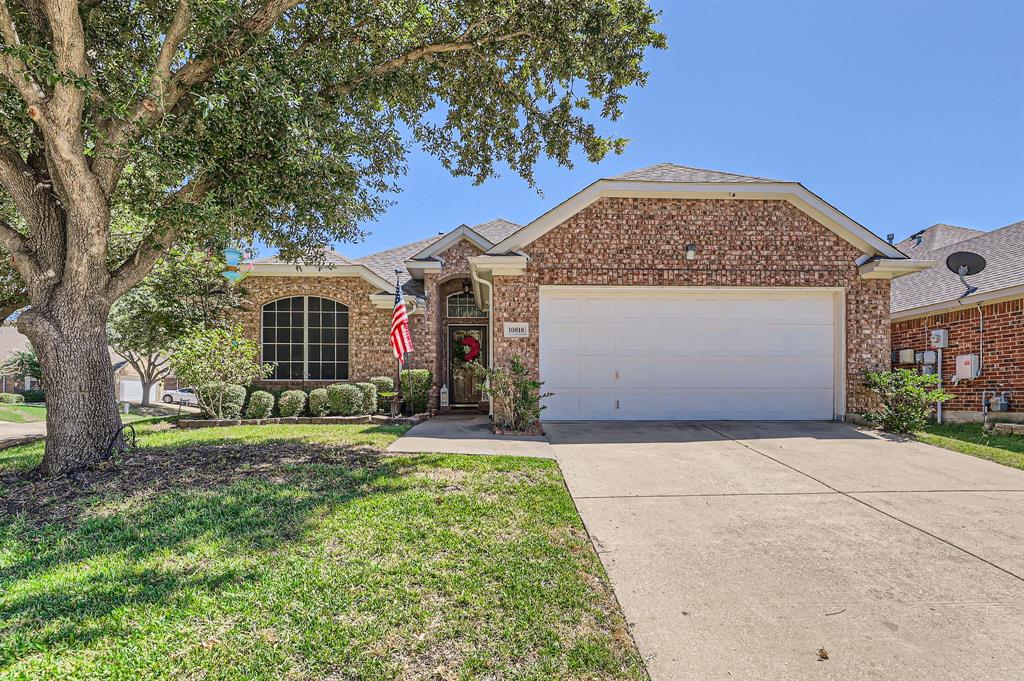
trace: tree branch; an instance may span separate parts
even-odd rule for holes
[[[390,59],[379,64],[363,75],[349,81],[335,85],[328,91],[334,94],[348,94],[361,83],[398,70],[409,63],[430,58],[434,55],[448,53],[470,51],[482,45],[505,42],[530,34],[526,31],[519,31],[499,35],[485,36],[478,40],[468,41],[461,40],[472,30],[475,25],[471,25],[459,38],[456,42],[419,46],[397,57]]]
[[[178,236],[178,228],[159,221],[140,242],[133,252],[111,273],[105,292],[110,300],[115,300],[139,283],[165,253],[171,248]],[[204,179],[186,185],[170,196],[166,204],[177,203],[194,203],[199,201],[212,189],[212,184]]]
[[[0,55],[0,72],[13,84],[29,107],[40,105],[45,99],[45,93],[35,80],[24,61],[8,52]],[[8,7],[7,0],[0,0],[0,32],[7,48],[20,48],[22,45]]]
[[[287,11],[301,4],[307,0],[270,0],[229,34],[226,40],[216,47],[217,55],[188,62],[171,75],[169,70],[181,41],[185,36],[191,16],[186,0],[180,0],[151,74],[151,86],[147,94],[136,103],[127,119],[109,124],[107,138],[98,146],[96,159],[93,166],[107,195],[111,194],[119,179],[128,155],[128,145],[138,137],[145,126],[159,121],[172,109],[178,111],[175,105],[193,88],[209,80],[229,58],[240,56],[250,49],[247,40],[251,36],[268,32]]]

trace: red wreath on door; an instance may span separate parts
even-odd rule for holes
[[[468,362],[475,360],[480,355],[480,342],[475,338],[471,336],[464,336],[460,342],[466,349],[464,356],[464,360]]]

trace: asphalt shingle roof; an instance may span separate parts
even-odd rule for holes
[[[736,183],[740,182],[759,183],[775,183],[784,181],[772,179],[690,167],[669,163],[662,163],[627,172],[607,179],[622,180],[668,182],[719,183]]]
[[[355,261],[331,249],[325,249],[325,253],[324,264],[347,265],[355,264]],[[262,264],[280,264],[288,262],[283,260],[274,255],[252,260],[253,263]]]
[[[896,245],[898,248],[913,259],[929,259],[926,253],[986,233],[980,230],[939,223],[919,232]]]
[[[963,251],[975,252],[983,256],[987,262],[986,268],[979,274],[968,277],[969,284],[978,287],[977,294],[990,292],[1024,284],[1024,220],[990,232],[983,232],[974,237],[956,241],[930,251],[913,253],[915,259],[935,260],[935,265],[924,271],[892,280],[890,311],[897,312],[947,302],[954,303],[964,291],[958,276],[947,268],[945,262],[947,257],[954,252]]]

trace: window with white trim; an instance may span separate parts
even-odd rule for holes
[[[458,318],[479,318],[486,317],[486,313],[479,308],[476,303],[475,298],[472,292],[457,292],[447,296],[447,316]]]
[[[276,364],[271,378],[277,380],[348,380],[349,358],[349,312],[347,306],[329,299],[313,296],[294,296],[265,304],[262,309],[262,361]]]

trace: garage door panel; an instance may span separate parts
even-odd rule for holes
[[[835,297],[829,292],[757,292],[589,289],[576,291],[560,290],[557,295],[541,290],[540,343],[542,381],[557,395],[546,401],[545,419],[830,419],[834,414],[836,363]],[[558,316],[559,309],[576,317]]]

